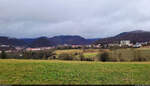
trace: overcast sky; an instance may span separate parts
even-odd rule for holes
[[[3,36],[7,36],[20,38],[27,37],[33,37],[46,36],[50,37],[58,35],[78,35],[82,36],[86,38],[99,38],[111,36],[115,35],[121,32],[127,31],[138,30],[145,30],[150,31],[150,0],[0,0],[0,35]]]

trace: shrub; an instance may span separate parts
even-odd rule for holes
[[[94,59],[92,58],[80,57],[80,61],[94,61]]]
[[[99,61],[103,61],[104,62],[109,61],[109,53],[107,52],[102,52],[104,53],[99,53],[98,55],[98,59]]]
[[[66,53],[63,53],[61,54],[57,57],[61,60],[73,60],[73,59],[72,55],[70,55]]]
[[[79,53],[80,62],[81,61],[93,61],[95,60],[91,57],[86,57],[82,54],[84,53]]]
[[[83,53],[80,53],[79,55],[80,61],[85,61],[85,57],[84,57]]]
[[[46,59],[44,60],[49,59],[47,58],[57,55],[51,50],[47,50],[49,51],[26,51],[22,53],[23,55],[23,57],[21,58],[28,59]]]
[[[1,53],[1,57],[2,59],[6,59],[7,57],[7,55],[5,51],[2,51]]]
[[[48,57],[48,60],[51,60],[56,59],[56,56],[52,56]]]
[[[85,58],[85,61],[94,61],[94,59],[92,58]]]
[[[150,56],[149,52],[145,51],[141,50],[143,51],[139,50],[135,50],[137,51],[134,51],[134,58],[133,56],[132,61],[150,61]]]
[[[109,60],[115,62],[125,62],[132,61],[133,57],[134,57],[134,53],[133,50],[127,49],[117,49],[119,50],[115,50],[111,51],[111,54],[109,55],[111,55]]]

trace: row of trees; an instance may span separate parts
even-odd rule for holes
[[[65,53],[60,54],[57,58],[57,59],[64,60],[70,60],[83,61],[94,61],[94,59],[93,58],[89,58],[84,56],[83,53],[75,53],[71,54]]]
[[[6,59],[7,57],[7,55],[5,51],[1,51],[0,58],[2,59]]]
[[[25,50],[25,52],[7,53],[4,51],[1,52],[0,58],[3,59],[36,59],[51,60],[55,59],[60,60],[71,60],[86,61],[93,61],[95,60],[91,58],[87,58],[82,54],[84,53],[71,53],[73,54],[64,53],[57,55],[56,54],[55,52],[54,54],[54,50],[50,50],[46,51],[38,51],[34,52],[30,51],[26,52]]]
[[[134,62],[138,61],[136,62],[143,61],[150,61],[150,54],[145,51],[135,50],[124,50],[126,51],[117,50],[119,51],[115,50],[114,51],[108,52],[104,52],[98,55],[99,61],[108,62]]]
[[[55,53],[52,52],[54,51],[40,51],[36,52],[23,52],[22,54],[22,58],[27,59],[42,59],[46,60],[50,58],[55,58]]]
[[[26,52],[28,51],[18,52],[7,53],[4,51],[2,51],[0,55],[0,58],[3,59],[42,59],[46,60],[50,58],[55,59],[55,52],[54,54],[53,50],[50,50],[46,51],[35,51],[37,52],[30,51]]]
[[[73,54],[63,53],[59,55],[57,59],[64,60],[71,60],[86,61],[95,61],[110,62],[134,62],[138,61],[136,62],[143,61],[150,61],[150,56],[149,51],[145,51],[130,49],[131,50],[125,49],[120,49],[116,50],[106,51],[100,50],[99,53],[98,52],[97,56],[93,57],[85,57],[83,53],[77,53]]]
[[[84,53],[83,52],[77,53],[76,52],[72,53],[62,53],[58,55],[57,56],[55,52],[54,54],[54,50],[40,51],[32,52],[28,52],[24,51],[24,52],[11,53],[7,53],[4,51],[1,52],[0,57],[2,59],[39,59],[50,60],[54,59],[63,60],[68,60],[85,61],[95,61],[112,62],[120,62],[127,61],[125,62],[132,61],[150,61],[150,55],[148,51],[131,50],[125,49],[122,50],[118,49],[120,50],[116,50],[106,51],[100,50],[98,54],[96,55],[98,56],[92,57],[85,57]]]

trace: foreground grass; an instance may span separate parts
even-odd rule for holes
[[[125,63],[109,63],[93,62],[89,62],[69,61],[58,61],[30,60],[0,60],[0,84],[142,84],[147,85],[145,84],[150,84],[150,62],[143,62]]]

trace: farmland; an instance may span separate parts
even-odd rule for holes
[[[89,84],[137,84],[143,84],[145,85],[150,84],[150,75],[149,77],[150,71],[150,62],[102,62],[96,62],[76,61],[68,61],[48,60],[20,60],[8,59],[6,60],[0,60],[0,84],[48,84],[84,84],[82,85]]]
[[[65,60],[82,61],[96,61],[117,62],[143,62],[150,61],[150,48],[121,48],[117,49],[60,49],[62,50],[58,49],[43,50],[37,51],[26,51],[14,52],[6,53],[8,52],[3,52],[0,56],[1,59],[33,59],[38,60],[36,59],[43,60]]]
[[[109,49],[83,49],[85,50],[81,49],[77,49],[61,50],[56,50],[55,52],[57,57],[58,56],[61,54],[65,53],[73,56],[69,56],[71,57],[76,58],[80,58],[77,54],[76,56],[73,54],[78,53],[76,54],[80,53],[83,54],[84,57],[87,58],[91,59],[91,61],[97,61],[98,59],[100,60],[98,61],[102,61],[98,58],[100,58],[102,53],[106,52],[108,53],[108,57],[107,61],[120,62],[129,62],[144,61],[150,61],[150,48],[128,48],[124,49],[111,49],[113,50]],[[61,58],[60,56],[59,58]]]
[[[58,55],[64,53],[72,54],[73,53],[83,53],[85,57],[91,57],[96,56],[99,52],[99,50],[97,49],[85,49],[85,51],[84,51],[81,49],[72,49],[68,50],[57,50],[54,52]]]

